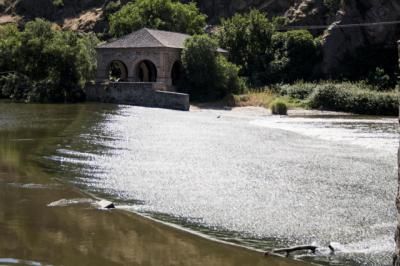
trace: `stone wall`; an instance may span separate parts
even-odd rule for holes
[[[107,83],[99,83],[87,84],[85,90],[88,102],[89,101],[132,105],[148,107],[162,108],[187,111],[190,109],[189,94],[176,93],[174,92],[162,91],[155,89],[157,84],[155,83],[145,83],[123,82],[111,82]]]

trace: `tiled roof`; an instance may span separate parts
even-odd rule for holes
[[[139,30],[113,41],[99,45],[98,48],[152,48],[163,47],[183,49],[185,40],[191,36],[186,34],[150,29],[144,28]],[[218,49],[219,52],[228,52],[222,49]]]
[[[144,28],[124,36],[116,40],[100,45],[99,48],[143,48],[158,47],[183,48],[185,40],[190,37],[190,35],[172,32],[163,31]]]

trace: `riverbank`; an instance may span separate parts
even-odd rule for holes
[[[192,112],[198,112],[210,110],[223,111],[230,111],[228,112],[224,112],[224,116],[229,115],[237,117],[244,116],[252,117],[254,118],[273,115],[270,109],[266,107],[260,106],[247,106],[231,107],[227,106],[225,102],[217,102],[213,103],[209,103],[195,104],[191,105],[190,110]],[[293,117],[333,117],[337,116],[338,117],[351,116],[355,114],[345,112],[329,111],[311,109],[299,108],[289,109],[286,116]]]
[[[283,266],[306,265],[304,263],[277,257],[265,257],[260,253],[236,246],[219,243],[123,210],[106,211],[97,209],[95,199],[69,183],[63,177],[68,174],[61,167],[63,163],[53,167],[43,163],[44,157],[51,156],[57,147],[66,146],[69,140],[76,137],[85,138],[81,131],[93,125],[98,125],[106,116],[119,111],[115,105],[32,105],[0,104],[2,116],[0,120],[0,232],[2,238],[0,245],[0,265],[13,263],[34,262],[46,265],[212,265],[272,265]],[[72,169],[70,175],[74,175]]]
[[[399,98],[397,89],[384,89],[361,82],[354,83],[350,82],[321,81],[317,83],[298,82],[291,84],[278,84],[267,87],[252,89],[241,95],[229,95],[223,100],[218,103],[221,105],[235,107],[244,107],[251,106],[272,109],[278,100],[283,105],[290,110],[296,110],[300,109],[329,111],[350,113],[362,115],[375,115],[398,116],[398,111]]]

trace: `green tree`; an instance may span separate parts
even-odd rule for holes
[[[10,24],[11,25],[0,26],[0,71],[11,71],[16,69],[17,61],[18,57],[18,53],[21,46],[20,33],[16,25]]]
[[[217,51],[218,47],[217,41],[206,35],[196,35],[187,40],[182,55],[182,61],[185,72],[186,79],[183,86],[190,95],[193,100],[212,100],[220,98],[229,93],[239,93],[242,87],[238,74],[239,70],[237,66],[227,61],[227,59]]]
[[[266,15],[257,10],[252,10],[245,14],[237,14],[229,19],[223,19],[221,23],[221,27],[217,34],[220,46],[228,50],[229,50],[229,60],[242,67],[240,74],[249,78],[252,83],[257,85],[258,84],[267,82],[268,78],[266,74],[268,71],[270,62],[273,58],[273,53],[271,49],[272,41],[272,36],[274,32],[274,24],[269,21]]]
[[[0,40],[0,46],[9,43],[17,44],[14,49],[5,50],[6,57],[14,57],[11,63],[0,61],[0,72],[5,71],[14,71],[13,75],[3,76],[1,84],[3,95],[18,100],[42,102],[55,102],[74,101],[83,99],[83,93],[82,89],[86,81],[93,76],[95,69],[95,52],[94,48],[98,41],[97,38],[90,34],[80,34],[69,31],[61,31],[48,22],[40,19],[37,19],[26,24],[22,32],[17,32],[12,28],[0,30],[0,34],[6,32],[8,37]],[[23,80],[22,84],[19,80]]]
[[[272,49],[274,52],[274,59],[270,64],[270,73],[275,82],[281,81],[288,82],[294,81],[300,79],[308,79],[312,77],[314,68],[319,59],[320,49],[319,50],[320,45],[318,41],[314,39],[310,32],[304,30],[294,30],[292,31],[275,33],[272,38]]]
[[[176,0],[138,0],[127,4],[122,9],[110,16],[110,33],[114,36],[121,36],[144,27],[185,33],[190,34],[196,34],[203,33],[206,22],[206,16],[201,13],[194,2],[183,4]]]

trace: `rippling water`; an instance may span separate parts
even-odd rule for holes
[[[185,226],[225,240],[262,249],[299,244],[315,244],[326,247],[332,241],[339,252],[332,256],[325,248],[315,256],[301,258],[328,265],[390,265],[396,217],[394,202],[396,191],[396,152],[398,141],[396,119],[390,119],[345,117],[341,118],[290,118],[235,115],[226,111],[208,110],[189,113],[133,107],[121,107],[118,112],[106,115],[104,122],[96,125],[81,136],[61,145],[51,160],[70,174],[71,181],[81,187],[118,203],[121,208],[136,211]]]

